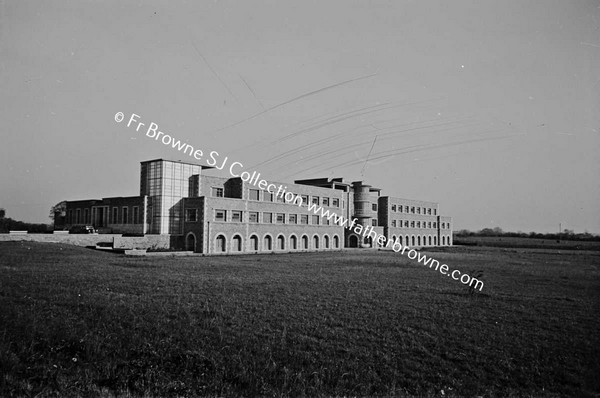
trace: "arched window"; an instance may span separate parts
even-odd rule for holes
[[[318,235],[314,235],[313,238],[313,249],[319,249],[319,239]]]
[[[403,245],[403,238],[400,234],[398,237],[398,243],[401,245]]]
[[[194,234],[195,233],[189,232],[187,236],[186,237],[186,244],[185,244],[187,252],[188,251],[195,251],[196,249],[196,238]]]
[[[264,242],[263,249],[267,251],[271,251],[272,249],[272,239],[270,235],[266,235],[264,238]]]
[[[437,238],[435,235],[433,238],[433,245],[436,246],[437,246]]]
[[[428,239],[428,243],[430,247],[432,244],[432,239],[431,235],[429,235]]]
[[[421,236],[417,236],[417,245],[420,246],[421,246]]]
[[[226,240],[225,236],[221,235],[218,235],[215,242],[215,251],[218,252],[226,252]]]
[[[442,236],[442,245],[445,245],[446,243],[446,237],[444,236]]]
[[[308,249],[308,238],[305,234],[303,237],[302,235],[302,248],[304,249]]]
[[[336,234],[333,239],[334,244],[334,248],[339,248],[339,238]]]
[[[283,235],[279,235],[277,239],[277,249],[280,250],[285,250],[285,239]]]
[[[240,235],[236,235],[233,237],[232,244],[232,251],[241,252],[242,250],[242,239]]]
[[[391,239],[393,243],[395,243],[397,238],[394,234]]]
[[[350,235],[349,238],[349,247],[353,248],[357,248],[358,246],[358,237],[355,235]]]
[[[293,250],[297,250],[297,237],[293,235],[290,237],[291,249]]]
[[[253,251],[258,251],[259,249],[259,247],[258,242],[259,244],[258,238],[256,235],[252,235],[250,238],[250,249]]]
[[[416,240],[414,235],[412,235],[412,246],[415,246],[416,244]]]
[[[325,249],[329,249],[330,247],[329,236],[325,235],[324,238],[324,247]]]

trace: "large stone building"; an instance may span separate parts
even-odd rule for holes
[[[387,238],[412,247],[441,246],[452,245],[452,218],[440,216],[438,203],[381,196],[381,190],[359,181],[348,183],[341,178],[298,180],[293,184],[280,184],[289,192],[302,199],[302,206],[297,199],[286,202],[283,197],[260,189],[239,177],[227,178],[206,175],[204,171],[212,167],[175,161],[158,159],[141,162],[140,196],[66,201],[66,228],[76,225],[92,225],[102,233],[120,233],[135,236],[154,234],[169,235],[172,247],[207,254],[326,250],[333,250],[345,247],[377,247],[371,238],[358,235],[334,217],[322,216],[325,211],[370,228]],[[311,204],[322,208],[323,212],[308,209]]]

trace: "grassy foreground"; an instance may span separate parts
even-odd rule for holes
[[[411,396],[597,396],[600,392],[600,252],[591,251],[564,251],[463,247],[428,252],[436,259],[464,272],[474,269],[484,269],[484,290],[470,297],[465,286],[396,253],[359,251],[231,257],[133,258],[64,245],[27,242],[1,242],[0,251],[0,396]]]

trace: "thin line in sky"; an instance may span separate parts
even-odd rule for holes
[[[259,100],[251,86],[248,83],[244,78],[244,77],[238,74],[241,79],[252,94],[254,98],[264,111],[265,109],[265,108],[261,101]]]
[[[192,40],[192,45],[198,54],[213,74],[220,82],[234,99],[239,102],[237,98],[230,89],[227,84],[223,81],[219,75],[213,68],[207,60],[202,54],[197,47],[193,41]]]
[[[341,82],[328,86],[309,92],[293,98],[254,114],[246,118],[232,124],[219,128],[214,132],[218,132],[241,124],[245,122],[253,119],[261,115],[291,103],[299,100],[322,92],[331,89],[347,84],[360,80],[369,78],[377,75],[377,73],[372,74],[355,78]]]
[[[374,139],[373,143],[368,154],[362,169],[361,170],[361,176],[364,175],[364,170],[369,160],[369,156],[370,156],[372,151],[374,147],[378,136],[376,135]]]

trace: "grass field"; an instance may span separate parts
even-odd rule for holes
[[[453,242],[456,245],[481,246],[496,247],[519,248],[539,248],[565,250],[587,250],[600,251],[600,241],[578,241],[546,239],[515,237],[491,237],[470,236],[466,237],[454,237]]]
[[[341,252],[223,257],[134,258],[59,244],[24,242],[1,242],[0,255],[0,396],[411,396],[598,396],[600,389],[600,252],[462,247],[433,250],[431,256],[461,271],[483,269],[485,286],[481,292],[468,296],[466,287],[394,252],[348,251]]]

